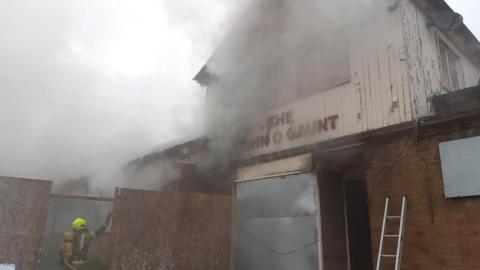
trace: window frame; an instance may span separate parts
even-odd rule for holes
[[[440,86],[442,90],[451,91],[459,90],[464,86],[463,77],[463,71],[461,63],[461,59],[459,55],[448,42],[437,34],[436,37],[437,48],[438,58],[440,77]]]

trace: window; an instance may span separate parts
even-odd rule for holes
[[[438,39],[439,55],[440,59],[441,81],[441,85],[443,89],[450,90],[457,90],[461,88],[460,78],[461,76],[459,59],[458,55],[446,44],[446,42],[439,38]]]

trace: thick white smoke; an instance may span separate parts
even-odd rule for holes
[[[97,0],[77,1],[48,0],[39,2],[31,0],[0,0],[0,157],[0,175],[52,180],[59,182],[86,176],[93,180],[93,186],[112,191],[114,186],[123,185],[123,176],[120,169],[126,162],[146,153],[168,141],[201,132],[204,91],[191,80],[192,76],[201,66],[212,50],[211,45],[221,38],[220,30],[227,22],[232,5],[215,0],[164,1],[150,0],[128,1]]]
[[[344,0],[328,1],[304,0],[300,1],[290,0],[270,0],[266,1],[253,1],[239,16],[236,25],[219,46],[207,63],[207,68],[214,80],[208,87],[210,102],[208,110],[208,128],[207,132],[212,139],[210,145],[213,164],[231,160],[233,154],[238,156],[240,146],[249,128],[257,128],[262,125],[269,111],[288,102],[288,96],[294,96],[304,88],[315,88],[314,82],[325,73],[333,75],[323,80],[338,80],[334,71],[349,72],[335,66],[348,62],[348,44],[355,41],[349,40],[349,32],[356,28],[361,28],[363,23],[372,17],[386,13],[389,3],[382,0]],[[309,90],[321,91],[322,89],[306,89]],[[283,96],[278,96],[278,92],[283,92]]]

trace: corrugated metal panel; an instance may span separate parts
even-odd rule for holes
[[[16,265],[16,269],[21,270],[33,270],[38,269],[38,263],[44,228],[47,217],[47,205],[52,183],[48,181],[42,181],[3,177],[0,178],[0,262],[5,263],[12,263]]]
[[[279,177],[238,183],[236,187],[236,216],[235,269],[263,270],[284,269],[313,270],[319,269],[317,229],[317,208],[315,198],[315,176],[307,174],[299,174],[285,177]]]
[[[113,246],[113,269],[119,270],[144,269],[201,269],[224,270],[230,267],[231,216],[231,196],[188,192],[164,192],[144,191],[125,189],[117,189],[115,198],[112,228]]]

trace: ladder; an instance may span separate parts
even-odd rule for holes
[[[405,226],[406,213],[407,201],[407,196],[402,197],[401,213],[399,216],[395,216],[389,215],[389,202],[391,198],[387,197],[385,203],[385,207],[380,239],[377,262],[376,266],[376,270],[381,270],[381,263],[383,258],[390,259],[395,259],[395,270],[400,270],[400,266],[402,251],[403,242]],[[384,254],[384,240],[388,238],[391,239],[396,239],[397,244],[396,249],[396,254]],[[386,226],[388,221],[395,221],[399,222],[399,227],[398,234],[390,235],[386,234]]]

